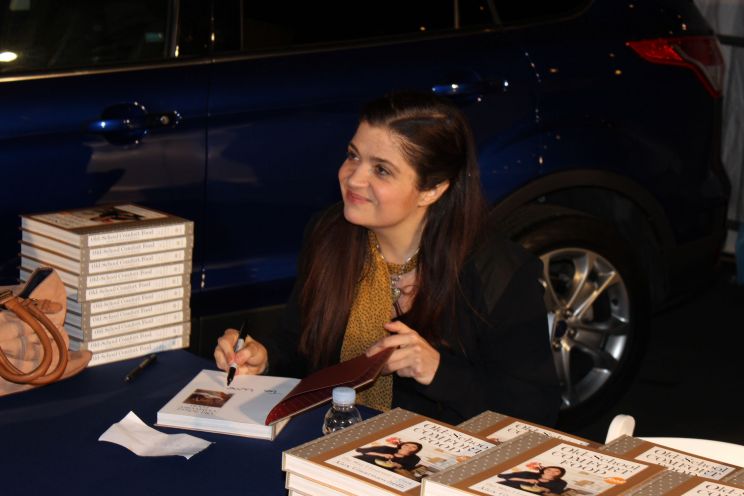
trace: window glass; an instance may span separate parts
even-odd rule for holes
[[[169,30],[171,11],[170,0],[0,0],[0,74],[57,70],[71,68],[89,68],[98,66],[165,59],[169,56]]]
[[[555,20],[569,16],[582,10],[592,1],[590,0],[521,0],[517,1],[509,0],[494,0],[496,10],[500,22],[505,25],[523,24],[535,22]]]
[[[454,29],[456,21],[455,8],[459,4],[460,14],[460,26],[492,24],[492,18],[485,0],[389,0],[337,2],[299,2],[288,5],[280,2],[261,2],[254,0],[238,0],[235,12],[242,23],[235,36],[228,34],[232,31],[226,28],[222,43],[218,40],[216,46],[217,52],[231,49],[249,51],[255,50],[291,48],[328,43],[336,43],[403,35],[414,36]]]

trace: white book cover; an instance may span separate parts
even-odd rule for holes
[[[298,383],[300,379],[268,376],[237,375],[229,387],[226,383],[226,373],[218,370],[203,370],[193,379],[163,407],[157,412],[157,425],[272,440],[286,424],[288,419],[269,426],[263,425],[269,413]]]

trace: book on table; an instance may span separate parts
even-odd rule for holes
[[[604,452],[622,455],[639,461],[654,463],[673,471],[744,486],[744,467],[716,460],[710,457],[704,457],[635,437],[624,435],[599,448]]]
[[[333,388],[339,386],[358,388],[371,383],[379,374],[392,349],[386,349],[370,357],[363,354],[352,359],[324,368],[309,375],[301,380],[293,378],[247,375],[236,375],[230,386],[226,385],[226,372],[204,369],[173,397],[157,414],[158,425],[254,437],[273,440],[292,416],[330,400]],[[193,402],[198,401],[203,397],[207,398],[195,406]]]
[[[396,408],[364,421],[284,452],[281,468],[287,472],[288,487],[301,493],[315,489],[316,493],[334,496],[342,494],[380,496],[418,495],[422,481],[434,474],[447,470],[496,445],[475,435],[466,433],[453,426],[400,408]]]
[[[609,454],[590,447],[576,445],[560,439],[552,438],[536,432],[527,432],[451,469],[424,479],[421,496],[462,496],[479,495],[496,496],[523,495],[527,493],[574,495],[600,495],[605,496],[626,494],[630,488],[647,481],[664,471],[663,467],[649,463],[642,463],[623,457]]]
[[[226,383],[226,372],[214,370],[203,370],[194,378],[157,412],[157,425],[272,440],[288,422],[288,418],[267,426],[265,420],[271,410],[299,383],[299,379],[272,376],[240,375],[236,376],[229,387]]]
[[[560,439],[584,446],[598,447],[600,443],[558,430],[524,420],[488,410],[459,424],[457,427],[467,432],[472,432],[497,444],[505,442],[527,432],[536,432],[549,437]]]

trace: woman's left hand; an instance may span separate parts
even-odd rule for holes
[[[393,321],[385,324],[385,329],[393,334],[378,341],[367,350],[366,355],[371,356],[387,348],[395,348],[383,369],[383,374],[396,373],[402,377],[411,377],[418,382],[424,385],[428,385],[432,382],[440,362],[440,353],[415,331],[400,321]]]

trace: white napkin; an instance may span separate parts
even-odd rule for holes
[[[130,411],[122,420],[108,428],[99,438],[99,440],[118,444],[141,456],[171,456],[176,455],[183,456],[188,459],[206,448],[213,443],[187,434],[165,434],[149,427],[135,414]]]

